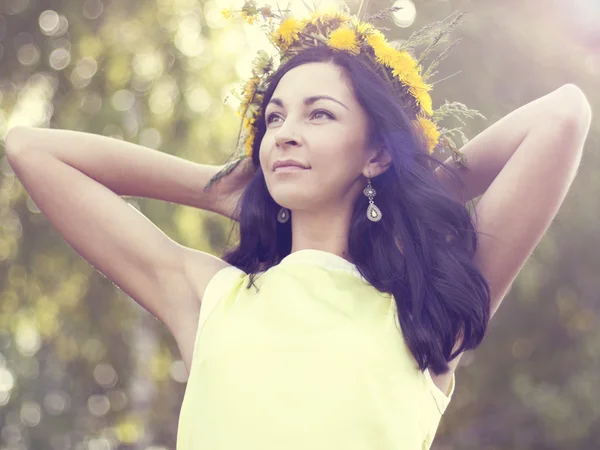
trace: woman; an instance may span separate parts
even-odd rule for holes
[[[462,147],[470,169],[454,170],[448,164],[434,170],[423,140],[411,125],[412,115],[382,78],[357,55],[323,45],[297,53],[270,77],[253,130],[251,156],[207,191],[197,189],[221,169],[195,164],[127,143],[79,132],[19,128],[11,130],[5,146],[10,163],[37,205],[71,246],[89,262],[164,323],[174,335],[190,376],[182,409],[178,437],[179,449],[281,448],[292,449],[428,449],[454,389],[454,373],[464,351],[475,348],[516,275],[554,217],[576,173],[590,122],[590,107],[580,89],[568,84],[508,115]],[[157,198],[218,212],[240,221],[240,244],[222,258],[179,246],[118,197],[121,195]],[[482,194],[472,220],[464,204]],[[300,168],[277,167],[293,162]]]

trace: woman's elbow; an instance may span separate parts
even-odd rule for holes
[[[23,126],[15,126],[9,130],[6,136],[5,141],[5,152],[9,161],[15,161],[24,152],[27,147],[25,143],[26,139],[25,139],[31,132],[31,127]]]
[[[584,92],[577,86],[573,84],[566,84],[562,86],[562,91],[564,95],[562,103],[563,107],[562,109],[567,113],[567,118],[570,120],[574,120],[581,124],[587,124],[591,123],[592,112],[591,105]]]

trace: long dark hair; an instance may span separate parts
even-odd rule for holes
[[[378,290],[394,295],[403,336],[422,371],[429,367],[436,374],[448,372],[448,362],[463,351],[475,348],[481,343],[489,320],[490,296],[489,285],[473,262],[478,240],[476,232],[467,207],[453,198],[439,181],[434,169],[439,166],[453,177],[462,190],[456,170],[447,167],[425,151],[423,138],[410,122],[416,117],[410,106],[391,93],[388,86],[379,75],[360,59],[349,54],[322,47],[304,51],[283,64],[271,79],[263,100],[260,117],[257,123],[252,159],[257,171],[243,194],[239,206],[239,246],[225,251],[224,260],[250,274],[250,288],[257,274],[277,264],[291,252],[292,237],[290,221],[282,225],[275,219],[280,208],[270,195],[259,161],[260,144],[266,129],[264,111],[282,77],[291,69],[310,62],[330,62],[342,68],[353,89],[355,95],[369,117],[369,138],[383,146],[391,153],[392,163],[388,170],[373,179],[372,184],[377,192],[376,203],[383,214],[382,220],[374,224],[366,216],[368,201],[366,196],[358,196],[354,205],[348,242],[349,256],[364,278]],[[457,341],[461,345],[452,352]]]

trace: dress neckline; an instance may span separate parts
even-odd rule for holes
[[[330,269],[335,269],[351,273],[362,278],[356,265],[338,255],[326,251],[314,249],[301,249],[287,255],[280,261],[279,265],[301,263],[316,265]]]

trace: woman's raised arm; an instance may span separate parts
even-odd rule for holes
[[[185,361],[190,358],[201,299],[205,287],[214,274],[228,264],[213,255],[184,247],[172,240],[144,216],[118,195],[156,198],[217,212],[219,197],[213,192],[203,193],[204,184],[220,168],[197,164],[157,151],[116,139],[81,132],[35,128],[12,128],[6,138],[6,153],[12,168],[36,204],[65,240],[71,246],[94,267],[165,324],[175,336]]]
[[[210,178],[218,172],[222,166],[199,164],[159,151],[117,139],[78,131],[23,127],[15,127],[9,131],[6,146],[13,155],[23,149],[48,153],[107,187],[117,195],[151,198],[207,210],[228,216],[228,212],[222,208],[222,200],[230,193],[218,191],[223,184],[217,182],[209,192],[204,192],[203,188]],[[10,145],[16,141],[25,141],[29,144],[24,146]]]

